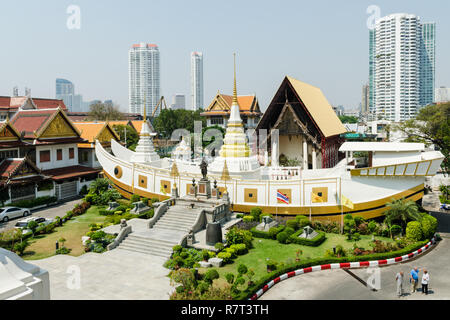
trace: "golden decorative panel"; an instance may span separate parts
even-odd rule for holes
[[[244,191],[244,202],[257,203],[257,194],[258,190],[256,189],[245,188]]]
[[[170,194],[171,192],[171,182],[169,181],[161,180],[160,183],[161,183],[160,187],[160,191],[165,194]]]
[[[193,185],[188,183],[186,186],[186,194],[190,194],[190,189],[192,186]]]
[[[105,126],[103,130],[100,133],[97,138],[100,142],[110,142],[112,138],[113,139],[116,140],[115,136],[112,134],[108,127]]]
[[[311,202],[314,203],[324,203],[328,202],[328,187],[314,187],[316,188],[312,188],[311,197]]]
[[[115,177],[120,179],[122,176],[123,172],[121,167],[120,166],[116,166],[114,169],[114,173]],[[86,155],[87,157],[87,152]]]
[[[144,188],[146,189],[147,187],[147,177],[142,175],[139,175],[138,178],[138,183],[139,187]]]
[[[1,131],[0,132],[0,140],[12,140],[10,139],[15,138],[17,140],[19,139],[10,131],[8,127],[6,127]]]
[[[74,130],[60,114],[58,114],[50,123],[42,134],[41,137],[53,138],[54,137],[71,137],[79,135],[74,131]]]
[[[290,204],[292,203],[292,199],[291,195],[292,191],[291,189],[278,189],[277,192],[279,192],[283,194],[287,197],[288,197],[289,201],[287,202]],[[277,203],[280,204],[284,204],[286,203],[282,201],[277,199]]]

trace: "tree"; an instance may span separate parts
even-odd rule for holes
[[[104,178],[97,178],[97,179],[93,181],[90,185],[90,193],[99,195],[108,190],[109,186],[110,186],[110,182],[108,179]]]
[[[442,168],[447,174],[450,173],[450,103],[446,103],[444,104],[427,106],[421,109],[415,119],[410,120],[403,122],[398,125],[393,126],[393,129],[399,130],[407,136],[404,142],[420,142],[429,145],[433,144],[442,152],[445,158],[442,164]]]
[[[27,228],[31,230],[34,237],[34,234],[36,230],[37,226],[38,228],[38,223],[35,221],[33,220],[29,222],[28,221]]]
[[[394,221],[401,221],[402,225],[402,229],[405,230],[408,220],[417,221],[421,221],[421,216],[419,212],[418,207],[414,201],[410,200],[406,201],[405,199],[398,199],[391,202],[387,204],[388,210],[384,213],[386,218],[385,219],[386,222],[390,227]]]
[[[136,147],[138,143],[139,139],[139,135],[137,131],[132,127],[128,125],[124,125],[118,124],[119,125],[114,125],[113,128],[118,134],[120,138],[120,142],[125,143],[125,140],[126,140],[126,147],[132,150],[134,150]],[[126,139],[125,139],[125,135],[126,135]]]
[[[89,117],[90,120],[103,120],[101,121],[110,120],[120,120],[124,118],[123,114],[119,111],[119,107],[116,105],[109,103],[97,103],[90,106]]]
[[[338,117],[340,118],[338,119],[340,119],[342,123],[358,123],[358,121],[359,121],[357,117],[353,116],[350,116],[342,115]]]
[[[180,109],[173,110],[171,109],[163,109],[158,116],[154,119],[153,124],[155,130],[160,133],[162,137],[166,138],[170,138],[173,131],[177,129],[185,129],[190,132],[194,132],[194,121],[202,121],[202,128],[206,127],[206,119],[199,114],[204,111],[201,109],[195,111]]]

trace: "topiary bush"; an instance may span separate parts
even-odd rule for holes
[[[260,221],[260,217],[262,213],[262,209],[259,207],[253,207],[250,212],[250,214],[253,218],[253,221]]]
[[[406,238],[414,241],[418,241],[422,240],[423,236],[423,232],[421,223],[417,221],[412,221],[407,224],[406,233]]]
[[[283,232],[287,233],[288,235],[289,236],[295,233],[295,230],[294,229],[290,227],[286,227]]]
[[[250,215],[247,215],[243,216],[243,221],[246,222],[250,222],[254,221],[254,217]]]
[[[420,222],[422,227],[423,235],[425,239],[431,239],[436,232],[437,228],[438,222],[436,218],[428,214],[424,213]]]
[[[390,230],[393,235],[397,235],[402,233],[402,227],[398,225],[395,225],[395,224],[391,226]]]
[[[221,259],[222,259],[225,264],[230,262],[232,261],[231,254],[227,252],[221,252],[217,254],[217,257]]]
[[[216,243],[214,247],[218,250],[221,251],[224,249],[224,244],[219,242],[217,243]]]
[[[233,227],[227,232],[226,237],[227,244],[230,245],[236,244],[243,243],[245,244],[247,248],[252,248],[252,242],[253,238],[252,233],[248,230],[244,230]]]
[[[298,222],[295,220],[288,220],[287,222],[286,220],[286,225],[288,228],[292,228],[293,230],[297,230],[298,228]]]
[[[237,269],[238,273],[240,276],[246,274],[248,271],[248,269],[246,265],[241,263],[241,265],[240,263]]]
[[[284,231],[279,233],[278,233],[276,237],[277,241],[283,244],[286,244],[287,243],[289,238],[289,234]]]

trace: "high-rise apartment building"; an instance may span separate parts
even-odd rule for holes
[[[204,102],[203,73],[203,54],[200,52],[192,52],[191,55],[191,106],[192,110],[196,110],[204,107]]]
[[[147,115],[152,115],[154,109],[157,105],[160,98],[160,53],[157,45],[153,44],[139,43],[141,44],[134,44],[129,51],[129,112],[143,115],[144,109],[144,100],[145,102]],[[159,109],[155,114],[155,115],[159,115]]]
[[[448,88],[441,86],[440,88],[436,88],[435,91],[435,102],[438,103],[450,102],[450,88]]]
[[[78,94],[75,94],[75,88],[74,84],[70,81],[65,79],[58,78],[56,81],[56,96],[55,94],[56,99],[62,99],[67,107],[69,112],[79,112],[84,111],[84,105],[82,95]]]
[[[361,113],[365,115],[367,115],[369,112],[370,89],[370,85],[369,84],[365,84],[362,88],[362,94],[361,109]]]
[[[170,108],[174,110],[179,109],[185,109],[185,95],[179,94],[175,94],[172,99],[172,103],[170,107]]]
[[[435,63],[435,23],[422,24],[419,17],[411,14],[393,14],[376,20],[375,29],[370,31],[369,37],[369,108],[376,118],[399,122],[408,119],[414,118],[419,108],[433,102]]]
[[[435,48],[436,42],[435,41],[436,23],[423,23],[421,30],[421,44],[420,51],[421,49],[420,64],[420,106],[425,106],[430,104],[434,102],[435,80]]]

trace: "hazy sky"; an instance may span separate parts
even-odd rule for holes
[[[382,16],[393,13],[404,12],[419,15],[423,22],[433,21],[437,23],[437,59],[436,86],[450,86],[450,18],[450,0],[406,0],[384,1],[347,0],[343,1],[225,0],[177,1],[171,0],[129,1],[97,0],[32,0],[0,1],[0,95],[12,95],[12,88],[19,85],[19,94],[24,94],[24,87],[32,88],[32,96],[55,97],[55,79],[59,77],[71,80],[75,85],[76,92],[82,94],[85,100],[112,99],[125,111],[128,107],[128,50],[133,43],[145,42],[158,44],[161,58],[161,92],[170,104],[172,95],[176,93],[186,94],[187,106],[190,106],[190,51],[204,52],[204,67],[205,105],[209,103],[217,91],[232,93],[233,52],[237,53],[238,94],[257,93],[262,109],[266,108],[286,74],[321,88],[331,104],[357,108],[361,99],[361,87],[368,77],[368,29],[366,23],[370,15],[366,11],[371,4],[379,6]],[[68,30],[66,23],[70,15],[66,12],[69,5],[78,5],[81,11],[81,25],[79,30]]]

